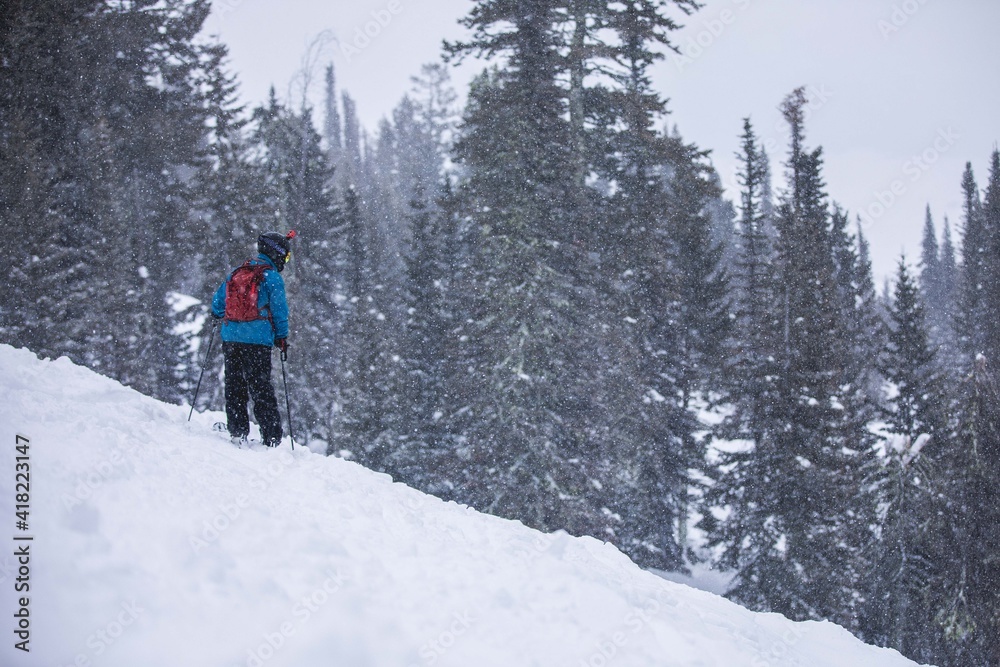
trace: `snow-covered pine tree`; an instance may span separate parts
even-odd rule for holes
[[[400,418],[397,339],[388,328],[386,309],[387,297],[372,257],[372,224],[364,215],[359,193],[354,187],[347,187],[342,204],[346,253],[346,264],[344,274],[344,294],[340,304],[340,329],[343,337],[335,347],[339,372],[334,389],[337,396],[333,412],[329,453],[348,450],[364,465],[380,471],[391,471],[391,457],[400,428],[398,422]]]
[[[444,175],[447,136],[452,122],[454,94],[448,85],[448,73],[436,65],[424,66],[421,77],[415,77],[412,95],[405,96],[393,111],[391,118],[381,121],[374,150],[366,152],[361,166],[357,200],[363,225],[365,271],[369,297],[377,301],[378,318],[373,325],[379,333],[376,369],[388,375],[370,379],[369,388],[384,387],[385,397],[401,408],[387,415],[397,426],[374,437],[385,443],[372,451],[383,468],[429,490],[430,475],[421,474],[435,469],[432,463],[421,460],[408,444],[424,441],[424,434],[415,430],[408,403],[413,396],[408,385],[417,367],[426,370],[424,362],[432,363],[434,377],[427,379],[436,386],[445,381],[440,375],[444,359],[430,360],[426,350],[410,344],[408,321],[412,323],[412,261],[419,256],[422,261],[445,262],[440,254],[448,243],[433,227],[454,221],[439,208],[436,190]],[[439,292],[451,277],[443,270],[435,280]],[[426,318],[434,315],[421,309],[420,318]],[[421,355],[418,361],[409,356],[414,350]],[[438,404],[427,416],[445,408]]]
[[[739,220],[739,251],[733,277],[737,292],[736,336],[740,343],[732,357],[734,378],[739,385],[734,396],[737,403],[748,397],[757,407],[748,407],[748,418],[753,421],[756,415],[762,415],[767,391],[766,386],[760,384],[771,372],[766,368],[773,363],[776,338],[776,318],[774,305],[776,297],[772,220],[767,215],[772,208],[770,186],[766,181],[768,169],[766,156],[756,137],[750,119],[745,118],[740,154],[741,170],[738,176],[741,187],[741,212]],[[758,429],[750,426],[751,434]]]
[[[915,280],[911,276],[904,257],[898,264],[894,298],[890,311],[891,321],[888,336],[888,346],[882,371],[895,390],[895,394],[890,400],[890,409],[886,417],[887,427],[891,433],[907,437],[913,442],[922,434],[933,436],[944,433],[947,425],[947,399],[928,334],[924,306]]]
[[[954,369],[959,365],[958,348],[958,340],[955,330],[957,287],[959,278],[954,249],[950,236],[950,229],[946,218],[941,244],[939,245],[930,207],[927,206],[922,244],[920,281],[921,293],[925,306],[930,338],[934,346],[940,350],[939,362]]]
[[[442,496],[449,496],[455,470],[447,416],[457,411],[449,394],[451,366],[450,331],[455,327],[448,301],[450,280],[448,259],[444,253],[449,240],[444,222],[445,211],[429,205],[429,196],[418,186],[410,208],[411,250],[406,259],[405,301],[407,314],[400,385],[403,426],[398,449],[393,453],[394,468],[400,472],[402,480],[417,487]]]
[[[447,72],[432,64],[423,68],[424,76],[416,78],[412,93],[405,96],[395,108],[390,119],[383,119],[376,137],[375,147],[366,160],[360,187],[364,199],[363,211],[379,232],[373,258],[388,292],[394,296],[391,308],[393,319],[402,322],[405,318],[401,294],[406,279],[405,260],[410,233],[408,227],[409,209],[419,187],[431,195],[422,195],[430,209],[436,209],[434,193],[443,175],[447,146],[444,142],[452,121],[451,105],[455,96],[448,85]]]
[[[935,225],[929,204],[926,208],[921,248],[920,288],[926,305],[930,313],[935,311],[941,306],[941,279],[940,252]]]
[[[324,87],[324,115],[323,136],[326,142],[327,152],[330,159],[331,167],[335,169],[339,166],[343,144],[343,131],[341,117],[338,105],[336,82],[336,75],[334,66],[331,62],[325,70]]]
[[[358,189],[362,176],[362,143],[360,123],[357,113],[357,104],[347,91],[342,91],[343,124],[343,151],[341,159],[337,165],[337,182],[339,190],[346,196],[347,189],[350,185]]]
[[[203,118],[195,88],[199,62],[192,40],[208,12],[207,2],[171,3],[152,12],[131,4],[110,6],[96,1],[5,8],[0,129],[4,145],[3,185],[0,189],[0,214],[6,229],[20,240],[6,259],[13,275],[0,319],[5,340],[18,345],[30,341],[34,351],[54,356],[63,354],[160,398],[179,400],[177,367],[183,360],[182,341],[175,335],[168,296],[181,282],[179,233],[190,215],[191,199],[186,176],[196,161]]]
[[[197,162],[206,118],[197,89],[202,72],[201,51],[193,41],[208,14],[208,4],[204,2],[170,3],[157,12],[147,12],[135,6],[121,7],[117,39],[129,41],[128,48],[146,62],[134,63],[125,80],[110,84],[118,87],[113,109],[126,110],[121,118],[123,135],[114,136],[113,183],[116,191],[104,234],[118,246],[113,253],[119,261],[103,263],[114,273],[103,284],[107,294],[103,302],[119,313],[119,319],[108,317],[113,324],[112,345],[99,346],[107,360],[103,365],[111,375],[150,395],[177,401],[182,399],[179,367],[185,356],[185,342],[173,331],[176,323],[167,295],[178,289],[186,278],[184,264],[191,247],[183,233],[188,226],[195,203],[189,175]]]
[[[772,440],[756,447],[743,466],[756,465],[763,476],[745,483],[765,485],[753,503],[734,507],[719,529],[735,537],[734,527],[745,526],[754,533],[748,541],[727,543],[738,577],[730,596],[755,608],[777,611],[793,618],[830,618],[850,627],[860,545],[866,543],[865,503],[857,495],[869,443],[862,422],[850,407],[854,400],[842,389],[855,381],[844,373],[849,367],[849,351],[844,343],[841,300],[838,289],[831,224],[821,173],[821,149],[806,151],[804,144],[804,90],[798,89],[781,105],[792,134],[787,170],[788,188],[778,209],[777,226],[779,340],[776,349],[777,381],[770,417],[777,426]],[[721,484],[728,485],[732,471],[723,475]],[[738,479],[730,488],[740,489]]]
[[[639,274],[637,266],[626,276],[628,255],[616,256],[615,236],[624,237],[602,208],[601,189],[619,177],[620,152],[648,151],[652,124],[664,105],[648,84],[647,67],[659,57],[652,44],[668,44],[667,35],[676,25],[664,15],[668,4],[689,11],[696,3],[523,1],[514,3],[487,1],[478,3],[464,22],[474,31],[471,41],[449,46],[452,57],[470,53],[505,57],[505,70],[485,73],[474,85],[456,155],[470,171],[464,199],[475,221],[477,245],[470,271],[479,293],[464,334],[481,346],[473,362],[482,379],[472,401],[477,420],[485,413],[488,429],[480,451],[472,451],[473,462],[504,481],[485,487],[481,473],[469,480],[475,492],[505,513],[514,488],[522,489],[515,515],[535,525],[595,533],[616,522],[614,510],[601,510],[610,495],[600,480],[622,451],[607,425],[625,425],[619,397],[611,398],[629,363],[670,349],[659,332],[639,354],[633,346],[623,359],[614,353],[616,342],[628,340],[618,316],[619,305],[606,298],[604,286]],[[640,541],[651,557],[677,562],[673,525],[656,526],[654,539]],[[654,235],[660,212],[632,223]],[[648,174],[670,168],[660,157],[648,162]],[[665,254],[646,266],[669,270],[669,258]],[[666,286],[673,280],[666,271],[655,276]],[[677,488],[662,475],[647,488],[662,484]],[[677,394],[667,389],[663,402],[677,401]],[[645,252],[670,246],[652,243]],[[628,141],[642,148],[620,150]],[[488,442],[504,433],[504,444]],[[658,455],[670,459],[670,449],[664,448]],[[634,454],[630,461],[652,460]],[[629,509],[641,515],[638,503]]]
[[[984,280],[982,321],[983,333],[983,350],[991,366],[1000,366],[1000,328],[997,324],[1000,320],[1000,242],[1000,149],[994,149],[991,155],[989,179],[985,191],[981,211],[982,223],[984,231]]]
[[[717,434],[725,439],[749,442],[751,448],[723,452],[714,471],[709,473],[713,480],[703,499],[701,527],[706,530],[710,546],[723,546],[719,562],[724,568],[739,569],[744,551],[769,550],[776,539],[766,522],[766,517],[747,510],[762,504],[773,489],[775,467],[769,452],[773,452],[773,434],[782,427],[772,417],[772,408],[777,400],[777,346],[779,339],[778,316],[776,307],[778,284],[772,240],[775,235],[768,216],[770,192],[766,157],[748,118],[744,122],[739,160],[741,167],[738,177],[741,187],[737,261],[732,274],[736,291],[736,320],[726,376],[727,397],[734,411],[720,426]],[[726,521],[719,522],[713,510],[728,506],[738,509]]]
[[[206,112],[210,121],[204,138],[205,152],[198,178],[199,210],[201,214],[192,233],[196,237],[205,289],[210,295],[220,281],[220,276],[242,259],[255,242],[260,229],[271,223],[273,216],[264,215],[266,190],[261,167],[251,156],[252,146],[247,133],[249,120],[245,116],[245,106],[239,103],[235,76],[226,71],[227,48],[221,44],[210,44],[205,49],[205,75],[201,87]],[[205,247],[206,239],[210,239],[215,242]]]
[[[446,156],[449,152],[453,135],[458,118],[456,105],[457,95],[451,84],[449,69],[443,63],[430,63],[422,66],[419,75],[411,77],[412,87],[410,94],[417,116],[417,126],[429,137],[418,164],[434,165],[436,173],[443,169]]]
[[[476,424],[469,434],[472,448],[464,497],[477,508],[521,520],[534,527],[589,532],[586,507],[579,500],[584,481],[572,459],[579,461],[573,430],[560,423],[573,411],[586,411],[587,405],[570,406],[566,389],[575,385],[572,342],[573,318],[585,311],[574,308],[570,276],[556,267],[563,262],[561,255],[574,249],[575,225],[567,147],[567,124],[562,117],[562,93],[557,82],[559,64],[553,10],[546,2],[527,2],[499,16],[492,15],[495,3],[481,3],[469,17],[473,21],[486,14],[490,25],[509,19],[515,27],[493,42],[485,37],[487,25],[477,26],[476,43],[452,47],[454,52],[499,49],[509,43],[509,65],[502,73],[496,70],[477,78],[470,93],[464,131],[456,147],[457,160],[470,172],[462,190],[479,230],[465,290],[476,295],[464,335],[475,338],[477,354],[470,360],[479,381],[470,398]]]
[[[995,324],[1000,302],[994,282],[1000,273],[1000,150],[992,153],[989,181],[982,204],[969,166],[963,179],[966,215],[966,237],[963,241],[963,288],[962,333],[982,350],[974,359],[971,373],[962,384],[958,412],[959,425],[956,440],[946,455],[947,487],[938,515],[945,519],[939,533],[937,561],[944,574],[940,587],[932,590],[939,609],[937,619],[944,632],[946,653],[952,664],[990,664],[1000,661],[1000,596],[994,583],[1000,581],[1000,564],[995,556],[1000,548],[1000,505],[996,502],[1000,479],[1000,389],[996,373],[999,338]]]
[[[686,484],[678,490],[678,529],[682,548],[686,548],[688,505],[695,486],[690,471],[704,471],[706,447],[703,425],[697,421],[697,412],[712,400],[711,393],[717,385],[723,369],[723,352],[733,330],[733,309],[728,274],[723,262],[725,248],[717,240],[710,211],[712,203],[721,199],[721,190],[715,172],[707,162],[707,154],[673,136],[668,141],[669,160],[664,228],[671,241],[671,267],[677,289],[677,305],[672,324],[676,329],[676,376],[679,405],[690,423],[677,433],[682,443],[678,465],[682,471]]]
[[[958,337],[956,333],[956,319],[958,310],[957,306],[961,279],[956,257],[956,251],[952,239],[950,221],[945,216],[943,227],[942,240],[939,256],[939,265],[942,306],[940,317],[943,321],[940,325],[941,329],[941,336],[945,339],[941,344],[948,359],[957,359],[958,349]],[[949,362],[953,368],[956,364]]]
[[[950,445],[946,412],[947,398],[928,335],[923,304],[916,281],[911,277],[904,258],[898,266],[894,297],[890,310],[891,321],[881,369],[893,389],[885,419],[889,433],[881,460],[872,466],[872,475],[868,481],[878,508],[878,528],[873,541],[865,551],[865,570],[860,592],[864,601],[859,611],[859,633],[869,641],[892,647],[913,658],[930,661],[933,657],[927,629],[933,626],[936,610],[926,593],[938,575],[928,526],[934,522],[936,496],[942,491],[934,458],[925,454]]]
[[[606,178],[617,186],[607,203],[608,221],[600,238],[605,298],[610,314],[604,326],[609,347],[600,357],[609,367],[603,374],[600,389],[607,392],[600,401],[608,406],[611,423],[619,425],[608,434],[610,442],[622,444],[610,453],[599,478],[609,490],[608,504],[613,511],[612,535],[616,543],[637,562],[665,569],[681,569],[685,561],[679,521],[690,482],[684,450],[685,439],[698,425],[683,408],[679,384],[680,348],[677,321],[679,298],[678,275],[670,261],[675,252],[664,220],[668,188],[665,178],[668,160],[666,139],[654,128],[654,112],[663,113],[662,100],[645,95],[645,82],[637,80],[631,96],[625,129],[613,142],[621,151]],[[643,101],[659,105],[660,109],[643,109]]]
[[[1000,548],[1000,508],[996,501],[996,490],[1000,484],[1000,393],[995,373],[985,355],[978,355],[971,372],[959,387],[956,436],[939,451],[934,451],[942,471],[941,489],[929,528],[937,574],[925,592],[935,609],[934,627],[938,630],[935,661],[939,664],[974,665],[994,664],[1000,659],[1000,626],[995,622],[1000,616],[1000,599],[994,582],[1000,581],[1000,566],[995,556]]]
[[[840,370],[839,401],[842,406],[843,428],[849,440],[855,440],[855,448],[866,449],[874,444],[866,426],[879,417],[883,379],[878,370],[878,360],[883,349],[885,340],[884,324],[879,315],[867,245],[859,225],[856,236],[849,232],[849,215],[834,203],[831,215],[831,237],[840,310],[838,321],[845,338],[845,364]]]
[[[571,123],[581,152],[574,158],[578,169],[592,170],[605,184],[613,184],[613,193],[600,205],[590,202],[588,216],[604,222],[590,226],[585,243],[600,257],[600,332],[596,337],[598,363],[589,367],[589,380],[599,408],[589,429],[595,439],[616,444],[602,452],[598,479],[609,492],[592,494],[594,502],[610,503],[612,539],[637,562],[665,569],[681,569],[685,560],[688,497],[694,484],[690,471],[702,468],[701,442],[694,437],[699,426],[690,405],[694,393],[702,389],[707,375],[702,357],[716,328],[714,281],[720,278],[711,211],[717,200],[712,173],[698,149],[658,130],[667,113],[665,101],[652,87],[649,69],[662,55],[657,46],[671,47],[668,34],[678,26],[666,14],[667,7],[645,2],[575,4],[574,8],[574,46],[570,51],[586,61],[570,84]],[[585,88],[585,74],[602,67],[597,55],[604,49],[613,86]],[[601,28],[616,32],[618,42],[602,41]],[[694,8],[688,3],[675,3],[684,12]],[[586,117],[593,130],[581,134]]]
[[[962,177],[963,207],[962,251],[960,301],[957,330],[961,350],[964,356],[963,366],[968,367],[979,353],[984,351],[986,333],[985,307],[983,293],[986,289],[987,269],[988,234],[983,216],[980,192],[974,176],[971,163],[967,163]]]
[[[869,244],[863,232],[859,218],[855,237],[857,247],[854,295],[847,303],[847,324],[851,338],[851,347],[854,352],[854,387],[859,392],[858,399],[866,402],[879,405],[883,379],[877,367],[877,360],[885,346],[886,338],[885,318],[883,314],[884,307],[876,291],[872,267]],[[866,411],[865,416],[870,418],[872,413]]]

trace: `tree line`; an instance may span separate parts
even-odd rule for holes
[[[202,362],[214,369],[198,409],[221,408],[221,362],[205,354],[205,302],[227,271],[248,255],[259,232],[294,228],[300,233],[286,275],[292,308],[290,381],[296,433],[328,454],[349,457],[427,492],[544,530],[562,530],[609,540],[642,566],[678,572],[703,559],[735,574],[728,596],[749,607],[803,619],[831,619],[866,639],[935,665],[981,665],[999,661],[1000,414],[994,365],[1000,356],[1000,153],[994,150],[985,189],[968,166],[960,182],[965,205],[957,244],[946,220],[940,236],[929,208],[919,263],[901,259],[892,286],[878,293],[862,228],[825,191],[822,149],[807,142],[805,91],[796,89],[780,104],[790,137],[779,185],[749,118],[742,129],[738,202],[727,202],[709,153],[666,126],[667,104],[650,81],[650,68],[672,48],[670,35],[699,4],[692,0],[479,0],[463,20],[470,38],[445,45],[445,59],[482,58],[489,65],[472,83],[462,110],[443,63],[423,66],[409,93],[371,135],[360,124],[356,104],[327,67],[321,108],[276,96],[252,110],[241,104],[224,45],[197,37],[210,8],[207,0],[17,2],[0,19],[0,213],[9,241],[2,247],[10,278],[0,285],[0,340],[50,356],[63,355],[160,399],[186,402]]]

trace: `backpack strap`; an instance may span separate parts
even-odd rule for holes
[[[260,272],[260,285],[263,286],[266,280],[265,273],[270,270],[276,270],[274,267],[265,262],[258,264],[253,264],[254,267],[261,266],[262,268]],[[261,310],[266,310],[266,317],[260,319],[265,319],[270,323],[273,333],[275,329],[273,320],[273,316],[270,305],[270,296],[268,295],[267,301]],[[248,260],[248,263],[252,261],[254,260]]]
[[[259,275],[260,278],[259,287],[264,286],[266,279],[265,274],[268,270],[272,271],[277,270],[267,262],[255,263],[251,263],[255,260],[247,260],[246,264],[256,268],[261,267]],[[274,324],[270,303],[270,296],[268,295],[267,300],[261,309],[266,312],[266,317],[259,318],[268,321],[272,330],[272,334],[276,333],[276,328]]]

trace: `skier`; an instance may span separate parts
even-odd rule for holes
[[[292,231],[286,235],[271,232],[260,235],[257,242],[258,258],[250,260],[233,270],[215,293],[212,303],[212,316],[223,321],[221,333],[223,344],[225,376],[225,399],[228,431],[234,444],[241,446],[246,443],[249,432],[248,400],[254,401],[254,415],[260,427],[262,443],[273,448],[279,445],[283,435],[276,397],[271,378],[271,349],[276,346],[285,355],[288,349],[288,311],[284,283],[280,273],[291,256],[291,240],[296,234]]]

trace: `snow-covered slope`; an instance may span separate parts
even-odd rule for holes
[[[437,665],[468,667],[732,666],[887,667],[913,665],[894,652],[866,646],[830,623],[793,623],[777,615],[752,613],[724,599],[645,573],[611,546],[594,539],[545,534],[421,494],[352,463],[284,446],[278,451],[239,451],[209,428],[219,414],[199,415],[188,425],[186,409],[157,402],[64,360],[41,361],[29,352],[0,345],[0,518],[3,634],[1,665],[113,665],[127,667],[271,666],[382,667]],[[30,654],[15,650],[16,579],[15,536],[30,536]],[[30,437],[30,512],[28,532],[15,529],[15,434]]]

